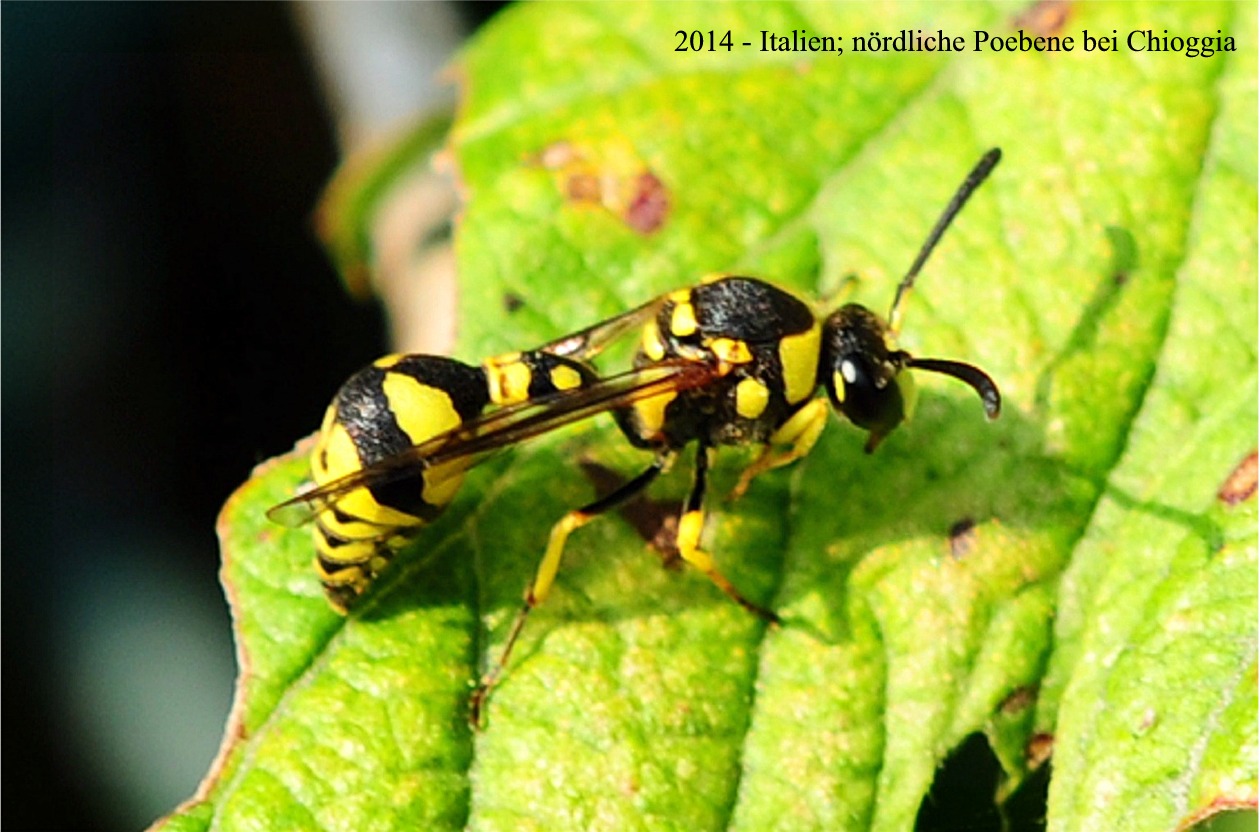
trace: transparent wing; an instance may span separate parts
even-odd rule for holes
[[[655,314],[666,299],[668,295],[660,295],[641,306],[539,347],[538,351],[582,361],[588,360],[599,354],[607,345],[630,331],[640,329],[647,320]]]
[[[400,453],[318,487],[303,492],[267,511],[270,520],[294,528],[309,521],[353,491],[417,476],[426,470],[460,460],[469,462],[458,471],[479,463],[495,451],[605,412],[609,412],[666,392],[687,390],[706,385],[720,376],[719,370],[712,365],[689,361],[673,361],[640,368],[599,380],[584,388],[558,393],[489,412]]]

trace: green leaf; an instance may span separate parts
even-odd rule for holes
[[[1034,749],[1054,749],[1048,820],[1052,829],[1175,829],[1223,809],[1256,807],[1256,497],[1221,499],[1222,485],[1256,447],[1256,7],[1239,4],[1071,5],[1059,31],[1078,37],[1073,53],[852,54],[851,35],[906,30],[1006,33],[1051,22],[1017,22],[1015,6],[970,4],[889,5],[515,5],[479,34],[462,59],[465,98],[450,139],[468,201],[456,234],[462,306],[458,355],[468,360],[545,341],[720,270],[757,274],[831,304],[841,292],[880,311],[963,174],[988,146],[1002,146],[1005,159],[934,252],[909,304],[902,343],[911,353],[973,361],[997,378],[1005,398],[1002,420],[989,425],[970,390],[926,376],[916,418],[867,457],[858,430],[833,424],[807,460],[760,478],[740,503],[721,502],[750,455],[727,450],[715,474],[708,544],[737,586],[783,615],[784,627],[768,630],[692,571],[666,570],[624,519],[607,518],[574,534],[554,593],[530,620],[480,734],[465,724],[470,683],[498,653],[553,521],[594,494],[576,461],[587,456],[628,476],[646,463],[603,418],[537,441],[484,465],[354,615],[342,620],[325,606],[312,568],[310,536],[269,525],[263,515],[306,476],[300,457],[271,462],[229,502],[219,528],[243,671],[222,758],[195,799],[166,823],[177,829],[910,829],[947,753],[976,731],[986,734],[1014,789]],[[1177,53],[1083,53],[1078,35],[1149,27],[1176,35],[1230,34],[1241,50],[1197,59]],[[761,29],[844,35],[845,53],[675,52],[680,28],[760,43]],[[682,498],[687,464],[652,489],[659,499]],[[1246,465],[1225,493],[1245,492]]]

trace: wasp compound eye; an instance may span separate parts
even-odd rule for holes
[[[906,401],[896,375],[896,368],[888,364],[874,365],[870,356],[859,353],[849,353],[838,357],[832,372],[825,383],[833,405],[847,418],[857,426],[871,432],[867,450],[873,450],[880,440],[904,420],[906,412]]]

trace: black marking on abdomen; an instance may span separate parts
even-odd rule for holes
[[[383,385],[389,373],[399,373],[445,393],[460,420],[465,421],[481,412],[489,400],[484,371],[449,358],[409,354],[387,368],[369,366],[360,371],[344,384],[336,396],[337,420],[346,430],[355,446],[361,465],[365,467],[403,452],[413,447],[413,441],[400,426]],[[427,521],[437,518],[444,507],[431,505],[423,499],[423,471],[418,468],[415,475],[377,485],[368,486],[368,490],[377,503]]]

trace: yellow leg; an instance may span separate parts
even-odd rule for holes
[[[828,313],[837,309],[852,298],[860,284],[861,279],[856,273],[849,273],[841,278],[834,291],[819,300],[815,307],[819,311],[824,310]]]
[[[789,464],[807,455],[816,443],[827,422],[827,405],[825,399],[815,398],[786,421],[772,436],[760,455],[743,473],[728,498],[732,501],[740,499],[746,492],[753,478],[769,470]]]
[[[703,511],[686,511],[679,521],[678,547],[683,560],[698,569],[729,597],[746,609],[768,622],[777,624],[780,620],[777,614],[760,606],[749,600],[718,570],[715,562],[711,555],[699,547],[699,537],[702,530],[704,519]]]
[[[499,659],[482,678],[470,699],[470,720],[475,727],[480,727],[483,708],[488,695],[501,676],[531,610],[543,602],[550,591],[559,568],[567,539],[571,533],[599,515],[626,502],[641,493],[672,462],[673,452],[665,452],[658,455],[649,468],[608,495],[581,508],[571,511],[553,526],[546,549],[537,569],[534,579],[527,585],[522,606],[517,614]]]
[[[706,488],[708,464],[713,450],[702,445],[698,451],[692,490],[679,521],[677,544],[680,555],[684,561],[698,569],[729,597],[746,609],[771,623],[779,624],[779,618],[775,613],[760,606],[747,599],[718,569],[713,557],[700,547],[700,539],[703,531],[704,519],[703,501]]]

